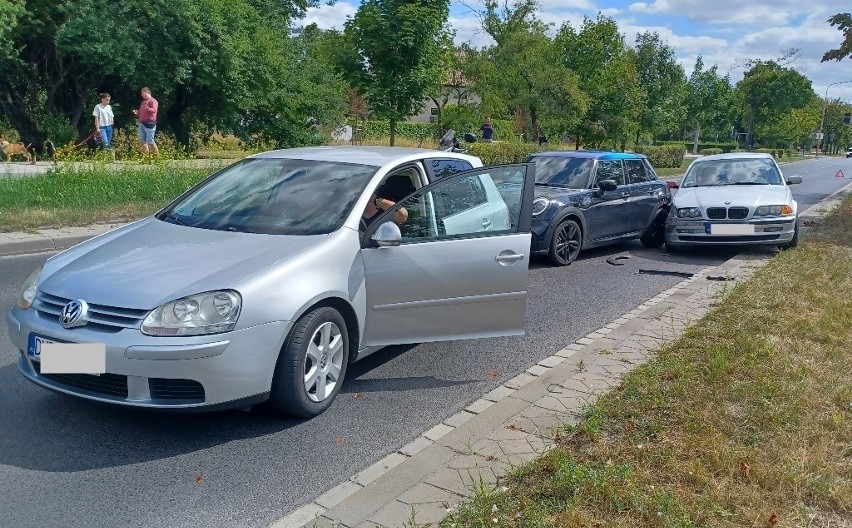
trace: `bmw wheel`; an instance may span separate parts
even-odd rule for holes
[[[787,243],[777,246],[782,251],[795,248],[798,246],[799,234],[798,220],[796,220],[796,224],[794,230],[794,235],[792,239]]]
[[[331,404],[339,392],[345,376],[349,358],[349,345],[348,332],[345,321],[340,313],[329,307],[320,307],[310,312],[297,321],[279,356],[273,381],[270,401],[273,407],[281,413],[304,418],[314,417],[325,411]]]
[[[565,266],[569,265],[575,261],[579,255],[582,244],[582,232],[578,224],[572,220],[564,220],[555,229],[551,240],[549,252],[549,257],[552,263],[559,266]]]

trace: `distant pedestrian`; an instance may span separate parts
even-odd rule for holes
[[[489,143],[493,141],[494,127],[493,127],[491,118],[489,115],[486,119],[484,124],[480,128],[482,135],[483,141]]]
[[[142,101],[138,110],[133,110],[133,114],[137,117],[140,143],[143,152],[147,155],[153,153],[158,155],[158,148],[155,141],[158,107],[158,101],[152,96],[150,88],[143,87],[140,92]]]
[[[101,144],[104,149],[110,149],[112,146],[112,142],[114,130],[114,116],[112,108],[110,104],[111,98],[110,93],[100,93],[100,103],[95,106],[92,115],[94,119],[95,132],[100,135],[101,140]]]

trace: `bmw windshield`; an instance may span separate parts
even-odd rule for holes
[[[331,233],[341,226],[378,167],[337,162],[266,158],[251,158],[227,168],[158,214],[160,220],[186,226],[215,230],[284,235],[314,235]]]
[[[539,185],[575,189],[587,189],[593,160],[588,158],[576,158],[564,156],[531,156],[528,161],[535,162],[535,184]]]
[[[704,161],[696,161],[685,176],[680,186],[682,188],[713,186],[742,185],[783,185],[781,174],[772,160],[764,158],[728,159]]]

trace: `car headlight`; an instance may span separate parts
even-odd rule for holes
[[[701,218],[701,212],[699,208],[693,207],[689,207],[685,208],[677,208],[677,216],[680,218]]]
[[[24,310],[28,309],[32,304],[37,294],[39,281],[43,268],[39,267],[28,277],[22,286],[17,303],[17,306]]]
[[[543,213],[551,205],[551,200],[547,198],[540,197],[533,200],[532,211],[532,216],[537,216]]]
[[[233,329],[239,316],[241,304],[241,296],[234,290],[224,290],[204,293],[188,296],[165,304],[150,312],[143,321],[141,328],[143,334],[154,336],[192,336],[213,334],[227,332]]]
[[[789,205],[773,205],[771,206],[759,206],[755,211],[754,216],[770,216],[789,215],[793,213],[793,208]]]

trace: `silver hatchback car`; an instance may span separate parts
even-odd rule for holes
[[[19,369],[26,378],[43,387],[92,400],[136,407],[173,409],[243,407],[268,400],[281,413],[309,418],[326,410],[341,388],[349,364],[387,345],[524,334],[534,170],[530,164],[482,168],[480,159],[462,154],[416,149],[357,147],[318,147],[275,151],[249,157],[211,176],[152,216],[99,236],[52,257],[25,282],[17,305],[6,315],[11,341],[20,350]]]

